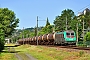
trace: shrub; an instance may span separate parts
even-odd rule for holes
[[[84,51],[80,51],[79,54],[80,57],[84,55]]]
[[[0,53],[4,48],[4,43],[1,39],[0,42]]]
[[[84,37],[85,42],[86,41],[90,41],[90,32],[87,32],[85,36]]]

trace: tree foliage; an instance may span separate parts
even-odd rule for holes
[[[83,14],[85,23],[85,28],[89,28],[88,27],[90,28],[90,10],[88,13],[88,10],[84,16]]]
[[[74,12],[70,9],[66,9],[62,11],[61,16],[57,16],[54,21],[55,27],[55,29],[59,30],[57,31],[62,31],[66,30],[66,20],[67,22],[67,27],[68,31],[71,27],[70,23],[72,23],[70,22],[74,19],[75,15]]]
[[[41,35],[51,33],[53,32],[53,27],[54,26],[50,25],[48,18],[48,16],[46,22],[45,28],[44,26],[41,31],[40,30],[38,35]]]
[[[19,20],[20,19],[16,18],[15,13],[11,10],[10,10],[7,8],[0,8],[0,22],[1,24],[0,25],[3,30],[5,33],[5,37],[8,37],[6,36],[11,35],[14,30],[14,28],[18,27]]]
[[[54,20],[55,28],[56,31],[60,31],[65,30],[65,23],[61,18],[61,16],[56,16],[56,19]]]
[[[84,38],[86,41],[90,41],[90,32],[87,32]]]
[[[26,38],[30,37],[31,33],[30,35],[31,32],[28,30],[22,30],[22,32],[20,34],[20,38]],[[34,32],[33,31],[33,33],[34,33]]]
[[[50,25],[48,18],[47,16],[46,26]]]
[[[83,22],[84,24],[84,29],[88,30],[86,29],[89,28],[90,28],[90,11],[86,11],[86,13],[84,13],[81,15],[80,15],[77,17],[79,22],[79,27],[78,25],[79,29],[79,38],[83,33]],[[83,42],[85,40],[84,38]],[[83,37],[83,36],[82,35],[82,37]]]
[[[4,43],[5,37],[4,33],[2,29],[0,29],[0,53],[4,48]]]
[[[53,26],[51,25],[47,25],[49,26],[45,26],[44,29],[43,27],[41,31],[39,31],[39,35],[41,35],[51,33],[53,32]]]
[[[1,52],[4,48],[4,43],[5,37],[7,37],[12,34],[12,33],[17,26],[18,26],[19,20],[20,19],[16,18],[15,13],[7,8],[0,8],[0,50]]]

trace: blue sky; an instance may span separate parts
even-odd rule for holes
[[[17,28],[22,29],[24,28],[22,27],[26,28],[35,27],[36,25],[36,17],[39,16],[39,20],[46,20],[47,16],[49,19],[49,21],[52,25],[53,23],[53,22],[56,16],[60,15],[63,10],[66,9],[72,9],[75,13],[77,16],[77,13],[82,11],[86,8],[90,8],[90,7],[89,3],[90,5],[90,0],[0,0],[0,7],[3,8],[8,8],[13,11],[15,12],[16,16],[16,17],[20,19],[19,27]],[[39,26],[45,26],[46,21],[39,21]],[[89,6],[87,6],[88,4]],[[78,11],[79,10],[81,11]]]

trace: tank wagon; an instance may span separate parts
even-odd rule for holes
[[[74,31],[72,30],[68,30],[63,32],[58,32],[47,34],[45,34],[43,35],[30,38],[19,39],[18,42],[20,44],[35,44],[33,45],[37,44],[37,40],[38,42],[38,44],[41,45],[46,45],[59,44],[76,44],[76,35]]]

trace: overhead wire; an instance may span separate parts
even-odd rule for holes
[[[87,5],[80,9],[75,12],[76,13],[77,13],[82,10],[88,7],[89,5],[90,7],[90,4]]]

